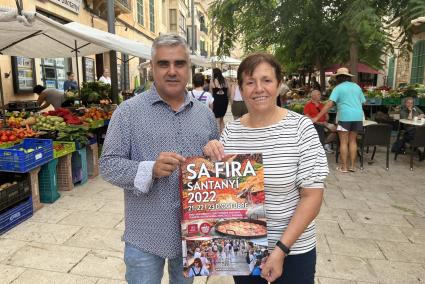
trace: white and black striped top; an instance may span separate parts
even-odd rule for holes
[[[278,123],[270,126],[258,128],[249,128],[242,125],[239,120],[229,123],[225,128],[220,139],[224,145],[226,154],[263,153],[266,200],[265,204],[267,217],[268,237],[269,249],[274,248],[276,241],[279,240],[289,223],[300,199],[299,190],[303,188],[324,188],[324,181],[329,171],[326,156],[316,131],[310,119],[289,110],[287,116]],[[314,220],[291,248],[291,255],[306,253],[315,247],[316,241]]]

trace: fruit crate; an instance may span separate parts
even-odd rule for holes
[[[69,191],[73,189],[74,185],[72,181],[72,155],[71,153],[59,158],[58,157],[57,174],[57,184],[58,190]]]
[[[52,140],[48,139],[35,139],[25,138],[23,142],[10,148],[4,149],[0,149],[0,171],[25,173],[35,168],[48,162],[53,159],[53,145]]]
[[[60,196],[58,192],[57,183],[57,169],[58,159],[55,159],[47,164],[42,166],[39,175],[39,181],[40,201],[43,203],[52,203],[56,201]]]
[[[15,142],[0,142],[0,149],[6,149],[12,147],[17,143]]]
[[[72,181],[74,184],[78,183],[82,184],[86,183],[88,179],[87,172],[87,155],[86,148],[84,148],[72,153],[72,163],[71,161],[72,169]]]
[[[66,155],[75,151],[76,151],[76,147],[75,142],[55,141],[53,141],[53,156],[55,159]]]
[[[87,147],[87,168],[88,176],[89,178],[93,178],[99,175],[99,158],[98,154],[99,150],[98,144],[92,144]]]
[[[3,185],[0,189],[0,212],[10,207],[31,195],[31,190],[29,182],[26,174],[21,174],[9,173],[3,172],[5,173],[0,173],[0,185]],[[9,184],[8,186],[4,186],[5,184]]]
[[[14,207],[4,210],[0,212],[0,235],[11,229],[32,216],[33,214],[33,203],[32,198],[30,195],[28,198],[15,205]]]
[[[41,168],[42,167],[37,167],[29,172],[29,177],[31,190],[31,194],[33,203],[33,210],[34,212],[42,208],[43,206],[40,201],[40,196],[39,183],[38,174]]]
[[[382,104],[385,105],[400,105],[401,103],[401,98],[383,98],[382,100]]]
[[[93,133],[89,133],[90,136],[88,140],[88,145],[92,145],[97,143],[97,135]]]

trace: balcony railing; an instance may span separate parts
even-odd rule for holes
[[[107,1],[109,0],[87,0],[87,3],[90,8],[101,17],[105,19],[107,18]],[[114,0],[114,6],[115,16],[117,16],[121,14],[127,14],[132,12],[131,5],[131,0]]]

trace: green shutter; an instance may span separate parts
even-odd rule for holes
[[[394,71],[395,63],[395,57],[392,57],[389,59],[388,68],[387,85],[388,87],[393,88],[394,80],[394,75],[395,69]]]
[[[143,4],[143,0],[137,0],[137,20],[140,25],[144,26],[144,13]]]
[[[150,24],[150,30],[151,32],[155,32],[155,11],[154,0],[149,0],[149,8]]]
[[[425,83],[424,81],[425,61],[425,40],[421,40],[414,45],[413,52],[412,61],[411,74],[411,78],[410,83],[414,84],[417,83],[421,84]]]

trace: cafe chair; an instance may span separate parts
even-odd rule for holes
[[[386,170],[389,170],[389,158],[391,139],[391,132],[392,128],[391,125],[385,124],[375,124],[364,127],[364,133],[360,140],[360,167],[363,171],[364,157],[364,148],[372,146],[374,147],[372,153],[371,160],[373,160],[376,152],[376,146],[386,146]]]
[[[425,151],[425,126],[416,126],[415,129],[415,133],[413,139],[413,140],[408,143],[407,151],[410,151],[410,170],[413,171],[413,159],[414,155],[416,152],[420,147],[424,147],[424,151]],[[421,155],[425,155],[425,152],[421,152],[424,153]]]

